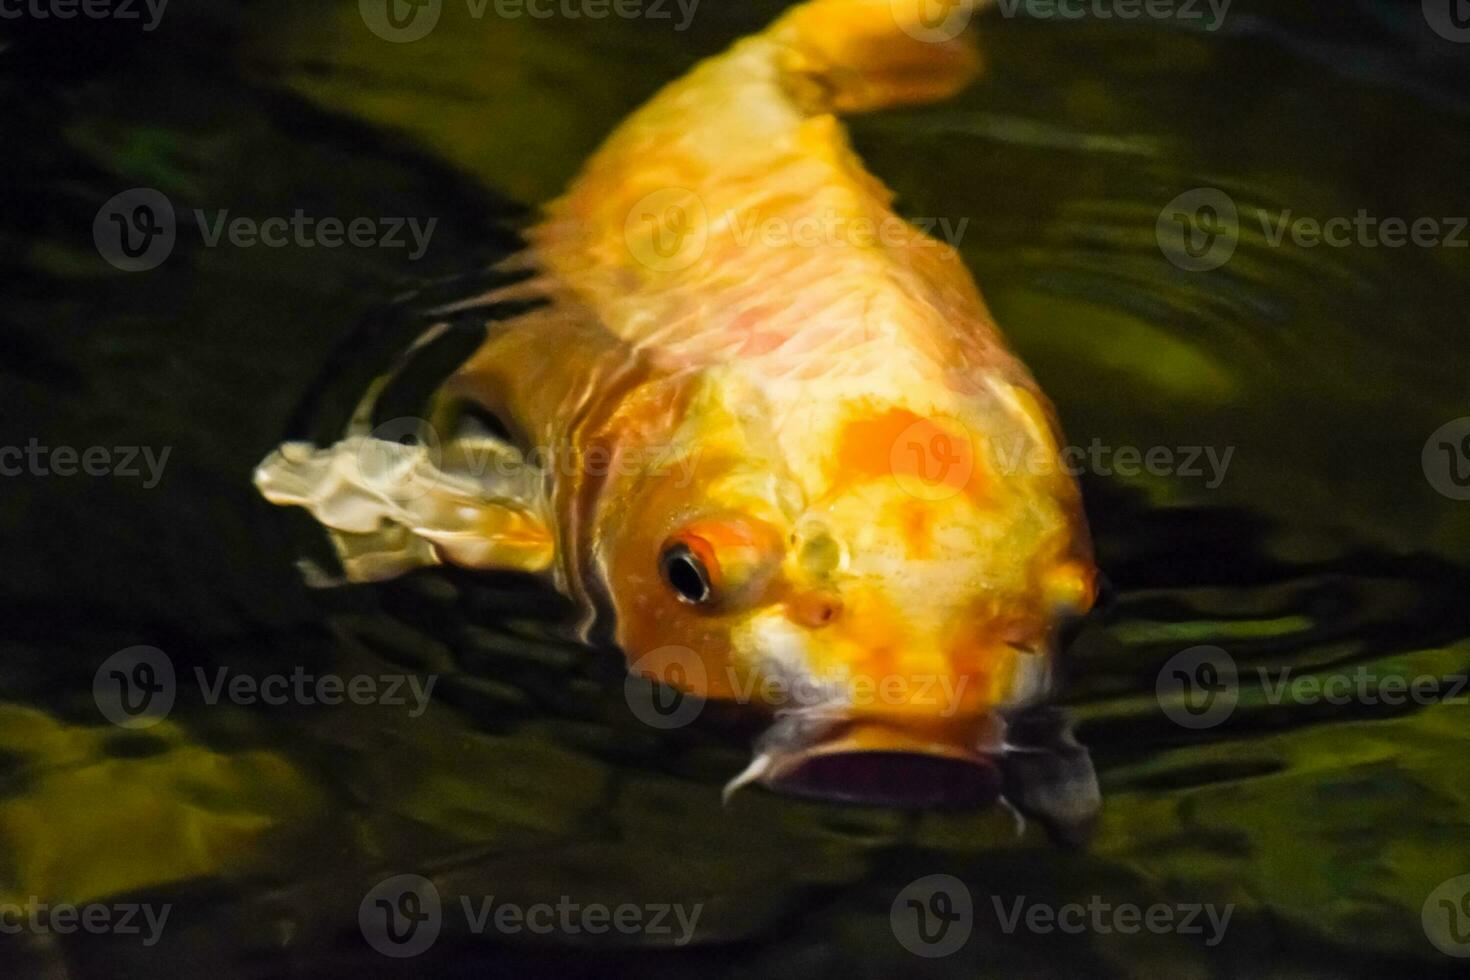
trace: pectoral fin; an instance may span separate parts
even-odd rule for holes
[[[540,470],[525,464],[513,448],[490,436],[457,440],[440,450],[432,441],[409,444],[370,436],[353,436],[322,450],[309,443],[286,443],[265,459],[256,470],[255,485],[274,504],[304,507],[330,531],[348,581],[379,581],[424,566],[446,563],[474,569],[538,572],[550,566],[554,555],[554,539],[542,512]]]
[[[1101,804],[1101,796],[1095,771],[1088,750],[1074,738],[1070,722],[1059,708],[1041,705],[1011,719],[1001,760],[1005,799],[1021,813],[1040,821],[1055,838],[1066,844],[1081,845],[1090,838]]]

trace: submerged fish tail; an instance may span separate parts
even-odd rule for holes
[[[811,0],[667,86],[613,133],[529,237],[542,263],[593,308],[613,334],[638,345],[699,347],[693,358],[730,344],[730,326],[702,316],[712,287],[767,283],[805,263],[830,283],[832,269],[815,270],[827,258],[749,247],[753,230],[767,220],[798,228],[815,219],[842,226],[891,222],[890,192],[867,172],[849,144],[838,115],[942,98],[956,92],[976,74],[979,60],[963,28],[980,0]],[[738,289],[725,293],[724,309],[758,309],[761,297],[737,295]],[[782,333],[783,326],[762,315],[768,333]]]

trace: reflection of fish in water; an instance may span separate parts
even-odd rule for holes
[[[1060,622],[1091,607],[1095,576],[1077,488],[1055,461],[1059,439],[1051,410],[1026,370],[1005,347],[956,253],[895,217],[887,190],[860,165],[833,114],[940,98],[960,88],[973,73],[975,53],[922,18],[924,0],[811,0],[664,90],[616,131],[529,236],[530,248],[509,266],[524,278],[442,310],[441,332],[469,320],[478,333],[503,302],[546,300],[490,327],[478,349],[439,392],[433,431],[455,432],[441,444],[403,446],[362,423],[330,450],[289,443],[262,464],[256,482],[271,501],[306,506],[331,531],[350,579],[381,579],[426,563],[545,572],[582,607],[587,636],[611,636],[639,672],[708,698],[749,700],[777,714],[747,771],[735,780],[826,799],[898,805],[973,805],[1004,798],[1063,832],[1084,827],[1097,809],[1097,786],[1088,757],[1053,711],[1033,707],[1048,688]],[[465,404],[498,417],[505,433],[458,422]]]

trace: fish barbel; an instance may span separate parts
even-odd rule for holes
[[[615,641],[636,671],[706,698],[746,701],[773,714],[748,770],[733,781],[832,800],[913,806],[973,805],[1001,798],[1066,834],[1088,825],[1099,804],[1093,767],[1059,715],[1042,705],[1054,678],[1059,624],[1091,608],[1096,575],[1078,487],[1061,464],[1055,414],[1026,369],[1006,346],[956,250],[897,217],[890,192],[861,165],[837,116],[942,98],[965,86],[979,67],[975,49],[953,25],[970,7],[922,0],[810,0],[669,86],[623,122],[527,236],[527,248],[499,270],[519,279],[438,309],[445,322],[474,322],[486,339],[437,393],[432,444],[401,445],[358,424],[332,448],[290,442],[261,464],[256,483],[272,502],[307,507],[332,533],[348,579],[371,581],[431,563],[544,573],[582,608],[585,635]],[[503,432],[458,422],[465,404],[496,417]],[[485,311],[524,299],[542,304],[494,322]]]

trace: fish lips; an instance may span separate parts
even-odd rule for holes
[[[1035,818],[1058,844],[1084,846],[1093,835],[1101,803],[1098,782],[1089,753],[1074,737],[1068,716],[1054,705],[1036,705],[1006,719],[989,714],[968,724],[962,733],[951,730],[933,736],[891,723],[789,715],[780,718],[758,742],[752,764],[725,788],[726,799],[743,784],[758,783],[778,793],[835,803],[916,809],[977,810],[1002,801],[1020,818]]]

